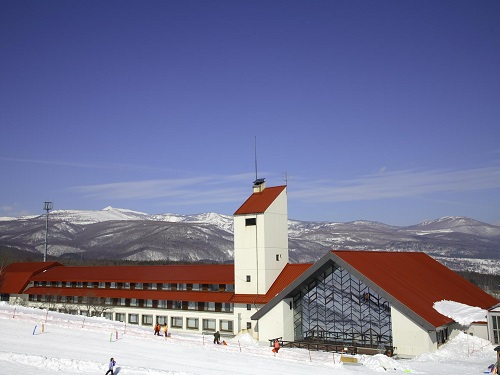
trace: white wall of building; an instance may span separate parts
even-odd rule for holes
[[[234,312],[217,312],[190,310],[184,310],[153,308],[139,307],[119,307],[115,306],[105,311],[105,315],[111,313],[112,317],[110,320],[118,322],[117,318],[117,314],[125,314],[125,320],[122,322],[128,325],[135,325],[151,327],[152,331],[159,317],[166,319],[170,332],[210,333],[219,330],[221,334],[234,335],[238,332],[238,314]],[[66,304],[52,303],[50,309],[56,311],[61,311],[65,309],[71,313],[77,315],[86,315],[90,314],[86,305],[82,304]],[[26,306],[35,307],[46,308],[47,303],[29,301]],[[180,327],[176,327],[172,325],[172,318],[180,318],[182,322]],[[188,327],[188,318],[192,322],[198,318],[198,327]],[[202,325],[204,320],[210,320],[210,326],[208,329]],[[137,315],[137,322],[130,322],[130,315]],[[232,325],[232,330],[227,330],[228,322]]]
[[[262,317],[259,319],[258,326],[258,341],[266,342],[271,339],[282,337],[284,341],[294,341],[294,333],[293,329],[294,325],[293,318],[293,309],[290,308],[291,299],[286,299],[277,304],[277,305]]]
[[[234,253],[235,275],[235,294],[265,294],[288,262],[288,224],[286,188],[285,188],[264,213],[256,214],[240,215],[234,216]],[[246,225],[246,219],[256,218],[256,225]]]
[[[438,349],[436,341],[432,339],[433,332],[430,333],[426,330],[414,322],[395,308],[391,306],[392,336],[393,334],[393,345],[396,349],[395,351],[398,355],[411,357],[419,355],[425,352],[433,352]]]

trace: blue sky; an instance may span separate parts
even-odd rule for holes
[[[211,211],[231,215],[250,194],[255,174],[254,148],[256,143],[258,172],[272,186],[288,183],[290,219],[328,221],[374,220],[394,225],[409,225],[446,216],[464,216],[500,225],[500,1],[292,1],[89,1],[0,1],[0,169],[0,217],[43,213],[43,201],[54,201],[54,209],[100,209],[110,206],[146,212],[191,214]]]

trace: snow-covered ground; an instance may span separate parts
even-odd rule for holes
[[[442,346],[438,352],[419,356],[410,360],[396,360],[383,355],[369,356],[356,356],[361,365],[339,364],[340,354],[312,352],[302,349],[281,349],[276,356],[267,345],[258,344],[247,334],[227,340],[228,346],[212,344],[213,337],[173,332],[170,338],[154,336],[152,330],[97,318],[69,315],[18,306],[11,306],[1,302],[0,307],[0,374],[48,375],[57,374],[105,374],[110,356],[118,362],[114,374],[129,375],[248,374],[335,374],[344,375],[382,372],[442,375],[455,374],[482,374],[497,357],[490,342],[473,337],[461,335]]]

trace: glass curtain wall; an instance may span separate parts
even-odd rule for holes
[[[389,303],[366,285],[342,268],[335,264],[331,264],[321,271],[315,279],[308,283],[304,283],[301,289],[293,298],[295,339],[297,341],[305,340],[329,342],[337,344],[373,348],[379,348],[392,347],[391,314]]]

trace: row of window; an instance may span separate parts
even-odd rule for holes
[[[152,326],[157,323],[162,326],[166,324],[171,328],[179,329],[198,330],[200,329],[200,319],[203,331],[211,331],[215,332],[217,329],[216,325],[217,321],[216,319],[203,319],[191,317],[184,317],[170,316],[172,317],[158,315],[155,322],[155,316],[149,314],[125,313],[104,312],[102,316],[107,319],[112,320],[145,326]],[[228,332],[233,333],[233,321],[219,319],[219,329],[222,332]],[[58,309],[58,311],[75,315],[89,316],[89,310],[65,309]],[[91,312],[90,315],[95,316],[95,312]]]
[[[111,289],[144,290],[195,291],[231,292],[234,292],[234,284],[207,284],[185,283],[141,283],[119,282],[85,282],[63,281],[52,282],[50,281],[34,281],[34,287],[45,287],[68,288],[88,288]]]
[[[229,303],[207,302],[164,300],[141,299],[129,298],[110,298],[87,296],[71,296],[49,295],[45,295],[29,294],[29,301],[36,302],[54,303],[63,304],[67,303],[94,306],[113,306],[149,308],[156,308],[178,310],[188,310],[205,311],[224,312],[233,313],[233,304]]]

